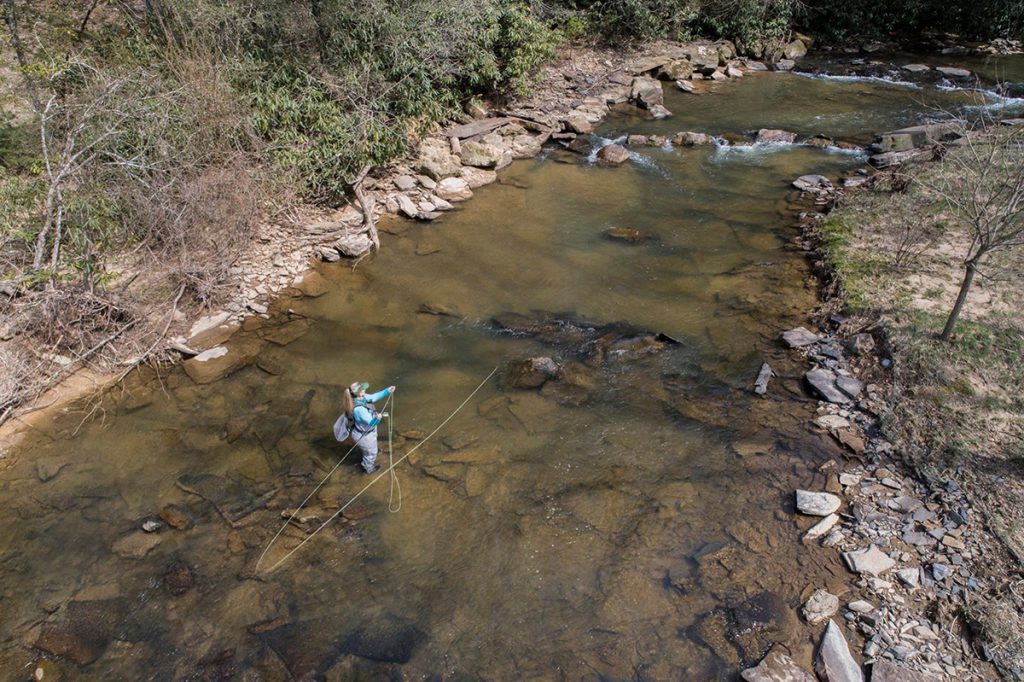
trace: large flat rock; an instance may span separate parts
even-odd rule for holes
[[[849,552],[844,552],[842,556],[848,567],[857,574],[868,574],[872,576],[879,576],[895,567],[896,562],[872,543],[869,547]]]
[[[835,495],[824,492],[817,492],[802,490],[796,490],[796,506],[798,511],[804,514],[826,517],[837,511],[841,505],[841,499]]]
[[[847,642],[839,627],[834,620],[830,620],[819,648],[816,668],[820,678],[829,682],[864,682],[863,672],[851,653]]]

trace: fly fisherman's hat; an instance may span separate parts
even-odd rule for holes
[[[357,395],[362,392],[365,392],[369,387],[369,382],[355,382],[350,385],[349,389],[353,396]]]

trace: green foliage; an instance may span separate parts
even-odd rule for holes
[[[748,46],[760,45],[779,41],[789,32],[798,4],[795,0],[736,0],[725,2],[714,0],[705,4],[701,16],[702,28],[719,36],[731,39]]]
[[[827,3],[815,2],[807,5],[806,20],[810,29],[821,38],[833,42],[863,39],[909,38],[924,32],[950,32],[966,38],[984,40],[1000,37],[1024,38],[1024,3],[1019,0],[955,0],[948,2],[937,0],[897,0],[893,2],[878,2],[874,0],[849,0],[842,3]]]

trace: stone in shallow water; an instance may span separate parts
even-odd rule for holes
[[[839,516],[835,514],[830,514],[824,518],[806,532],[804,536],[804,540],[811,541],[823,536],[829,532],[839,522]]]
[[[629,152],[625,147],[613,143],[603,147],[598,151],[597,156],[600,163],[607,165],[620,165],[629,159]]]
[[[864,682],[863,672],[850,653],[849,647],[839,627],[834,620],[830,620],[818,651],[817,670],[820,677],[829,682]]]
[[[837,378],[834,372],[821,368],[816,368],[805,373],[805,379],[812,388],[826,400],[833,403],[844,404],[851,402],[851,399],[842,391],[837,388],[836,383]]]
[[[776,129],[760,129],[755,136],[755,143],[792,143],[796,140],[797,134],[793,132]]]
[[[140,559],[144,557],[161,542],[160,536],[142,531],[135,531],[125,536],[114,542],[112,549],[114,552],[123,558]]]
[[[805,619],[811,625],[816,625],[834,615],[838,609],[839,605],[839,598],[823,589],[817,589],[810,597],[804,605],[802,610]]]
[[[35,645],[38,648],[53,654],[66,657],[80,665],[88,665],[103,655],[116,630],[126,614],[126,605],[124,600],[120,598],[89,601],[73,601],[68,604],[60,620],[44,624]]]
[[[800,668],[791,658],[777,649],[772,649],[756,667],[744,670],[741,675],[745,682],[816,682],[814,677]]]
[[[816,343],[821,340],[819,335],[812,332],[803,327],[798,327],[786,331],[782,334],[782,338],[789,348],[797,348],[807,346]]]
[[[805,514],[816,516],[828,516],[838,510],[841,505],[841,499],[838,497],[829,493],[798,490],[796,492],[796,506],[798,511]]]
[[[972,75],[970,70],[956,67],[940,66],[935,68],[936,70],[946,76],[953,78],[968,78]]]
[[[831,182],[827,177],[820,175],[803,175],[792,182],[793,186],[798,189],[805,192],[819,193],[834,188]]]
[[[843,558],[849,568],[856,573],[877,576],[891,570],[897,563],[873,544],[867,548],[843,553]]]

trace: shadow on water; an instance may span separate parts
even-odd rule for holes
[[[0,489],[4,637],[0,660],[6,670],[21,669],[45,648],[82,679],[228,679],[245,671],[280,677],[441,676],[699,679],[726,676],[759,658],[772,641],[785,641],[804,663],[811,657],[811,637],[793,615],[805,588],[844,580],[833,553],[799,544],[791,490],[824,485],[818,464],[841,455],[832,442],[806,427],[815,407],[800,385],[801,366],[776,342],[781,330],[804,323],[816,300],[803,256],[788,250],[783,196],[796,174],[841,172],[858,164],[857,158],[792,146],[761,155],[721,155],[714,149],[644,149],[645,162],[610,168],[538,160],[519,162],[473,200],[436,223],[409,225],[386,237],[381,255],[356,269],[325,267],[332,290],[320,298],[281,302],[310,321],[296,327],[285,315],[232,341],[252,346],[256,362],[219,382],[197,386],[178,369],[159,377],[142,371],[74,438],[82,413],[65,414],[7,470]],[[445,430],[400,466],[401,511],[390,515],[387,479],[376,485],[275,573],[255,576],[252,567],[276,530],[346,450],[329,436],[344,386],[355,380],[400,386],[393,407],[397,457],[443,420],[495,365],[546,355],[565,365],[563,377],[536,389],[516,389],[506,378],[490,383]],[[911,120],[919,110],[881,85],[828,83],[788,76],[745,79],[712,98],[669,97],[677,118],[664,122],[613,120],[608,127],[664,134],[689,128],[714,132],[774,126],[853,137]],[[366,481],[352,455],[283,534],[278,557],[336,512]],[[778,373],[767,398],[755,398],[749,389],[764,360]],[[632,228],[651,238],[632,245],[604,237],[610,227]],[[560,334],[508,328],[509,321],[554,324]],[[147,519],[163,524],[155,534],[138,530]]]

